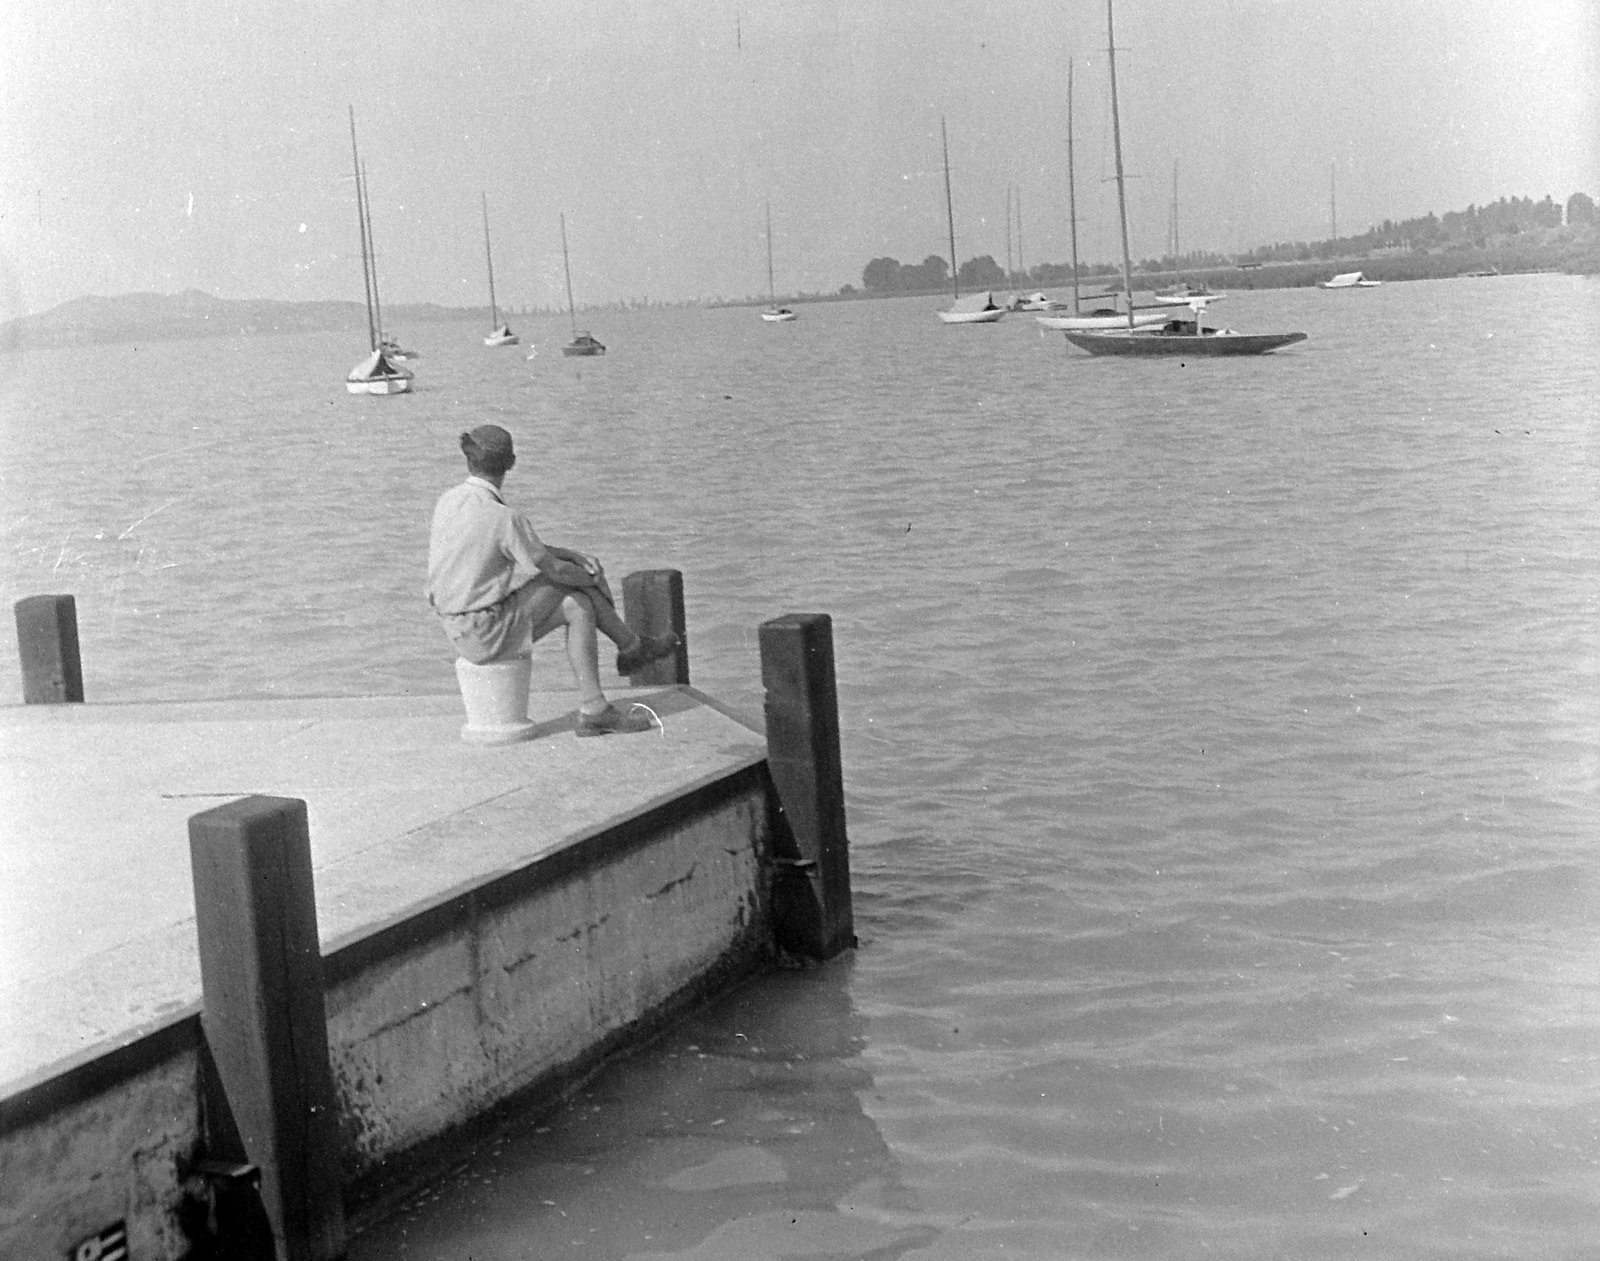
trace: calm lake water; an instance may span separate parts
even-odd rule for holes
[[[684,570],[695,683],[759,713],[758,622],[789,611],[833,614],[860,950],[826,967],[757,981],[606,1074],[554,1115],[521,1118],[354,1242],[353,1258],[1024,1258],[1592,1258],[1600,1232],[1600,440],[1600,280],[1537,276],[1232,295],[1215,315],[1243,331],[1304,328],[1310,341],[1263,359],[1181,364],[1093,361],[1017,315],[991,327],[945,328],[926,299],[806,306],[795,325],[766,326],[751,309],[591,315],[605,360],[563,361],[564,321],[522,320],[523,348],[490,352],[469,324],[396,329],[422,353],[413,397],[351,398],[341,387],[359,340],[327,334],[35,351],[0,359],[0,578],[5,594],[76,593],[90,700],[450,691],[452,659],[421,598],[428,510],[459,473],[458,430],[491,419],[514,431],[522,458],[507,487],[551,540],[598,551],[613,574],[666,565]],[[553,643],[535,654],[540,683],[566,686],[566,663]],[[15,670],[0,673],[0,702],[21,698]]]

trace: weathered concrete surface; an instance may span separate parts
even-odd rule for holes
[[[0,1256],[22,1259],[66,1257],[87,1235],[120,1220],[127,1223],[129,1256],[139,1258],[180,1258],[189,1246],[173,1209],[183,1196],[183,1161],[193,1152],[199,1133],[196,1050],[191,1049],[157,1059],[114,1091],[76,1100],[46,1120],[0,1135]]]
[[[186,817],[225,798],[253,791],[307,799],[328,992],[326,1002],[346,1189],[382,1188],[386,1168],[517,1092],[562,1081],[678,1005],[766,958],[770,799],[761,738],[689,688],[639,693],[664,720],[665,733],[576,741],[557,697],[535,697],[532,713],[548,725],[541,740],[493,749],[461,745],[456,697],[0,710],[7,778],[0,816],[19,825],[4,850],[74,874],[29,900],[7,890],[4,1047],[10,1086],[0,1086],[0,1255],[61,1255],[87,1233],[125,1219],[135,1257],[178,1257],[187,1245],[178,1217],[203,1189],[190,1164],[200,1149],[198,975],[193,918],[168,882],[188,883]],[[23,949],[53,922],[80,925],[60,961]],[[105,898],[127,912],[114,928],[80,913]],[[25,851],[48,844],[54,862]]]
[[[458,696],[11,707],[0,710],[0,1097],[60,1062],[98,1049],[196,1003],[200,991],[187,846],[187,817],[230,799],[254,793],[304,798],[308,805],[320,932],[326,953],[343,938],[492,872],[520,864],[584,832],[766,756],[763,738],[689,690],[641,689],[614,693],[618,701],[643,701],[661,714],[666,732],[578,741],[570,732],[570,692],[533,695],[529,714],[541,723],[540,739],[501,748],[470,747],[457,738],[464,718]],[[450,826],[450,819],[494,802],[500,823]]]
[[[756,786],[693,818],[667,826],[637,846],[607,839],[591,857],[540,887],[502,900],[485,894],[440,933],[401,953],[367,965],[330,988],[328,1000],[330,1048],[343,1126],[346,1183],[380,1180],[380,1166],[534,1084],[587,1060],[614,1035],[719,971],[747,971],[770,956],[765,912],[767,803]]]

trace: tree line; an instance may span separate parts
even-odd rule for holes
[[[1512,197],[1458,211],[1375,225],[1363,233],[1316,242],[1276,242],[1235,256],[1200,250],[1138,261],[1137,271],[1168,271],[1271,262],[1304,262],[1360,256],[1378,252],[1429,252],[1452,249],[1481,249],[1493,241],[1564,227],[1586,230],[1600,224],[1600,207],[1585,193],[1575,192],[1563,206],[1547,195],[1541,200]],[[904,264],[889,256],[871,259],[862,272],[863,287],[870,293],[884,294],[938,291],[952,288],[948,260],[931,254],[919,264]],[[987,254],[965,261],[956,276],[963,291],[1032,285],[1057,288],[1073,281],[1070,263],[1042,263],[1010,276]],[[1118,263],[1080,264],[1079,277],[1115,277],[1121,273]]]

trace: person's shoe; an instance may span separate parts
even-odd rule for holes
[[[592,715],[579,710],[575,722],[575,734],[579,737],[603,736],[613,734],[638,734],[649,730],[654,726],[649,712],[637,706],[625,712],[609,702],[604,710]]]
[[[679,647],[680,639],[676,632],[668,631],[662,634],[642,637],[638,646],[631,650],[619,651],[615,662],[618,675],[629,676],[648,664],[671,654]]]

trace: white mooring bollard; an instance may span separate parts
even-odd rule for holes
[[[461,731],[461,738],[468,743],[483,745],[502,745],[531,739],[537,729],[527,714],[532,657],[527,654],[477,666],[462,658],[457,660],[456,670],[467,720]]]

